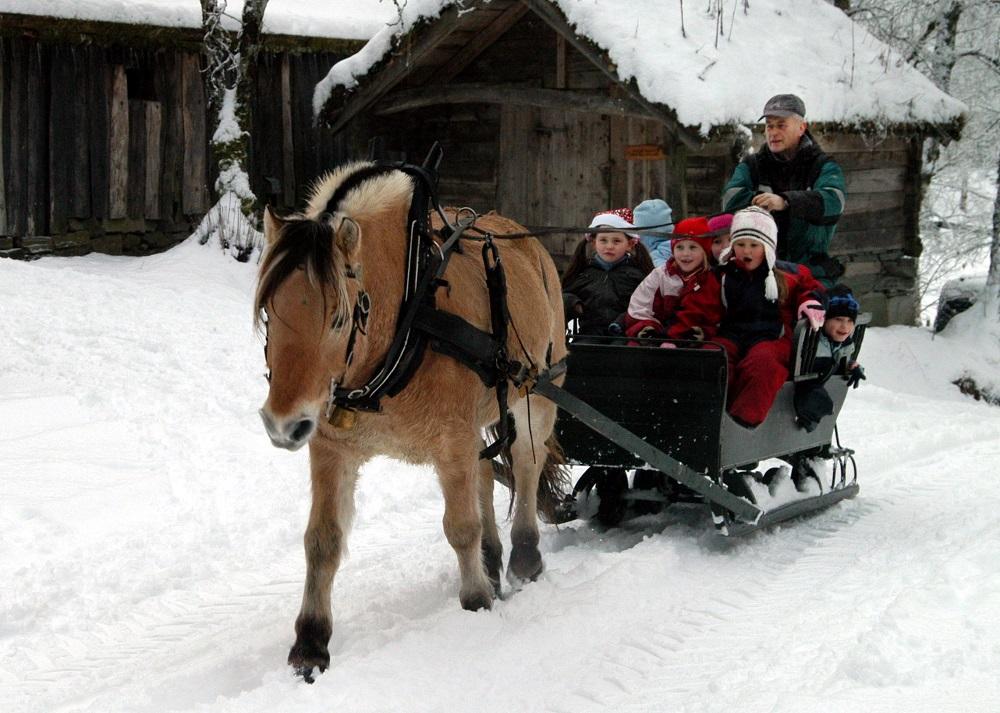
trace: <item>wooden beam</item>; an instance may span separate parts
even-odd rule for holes
[[[291,206],[295,204],[295,192],[296,184],[294,155],[295,157],[294,134],[292,115],[292,99],[290,62],[288,54],[282,54],[280,67],[282,138],[282,172],[281,177],[282,199],[285,206]]]
[[[451,6],[422,32],[405,36],[403,42],[405,46],[374,74],[374,78],[366,82],[346,100],[331,124],[331,132],[335,134],[345,127],[348,122],[383,96],[407,76],[420,62],[423,58],[457,29],[459,24],[459,7]],[[324,113],[332,113],[331,102],[336,101],[335,96],[328,100]]]
[[[659,120],[689,148],[696,149],[701,146],[703,140],[679,123],[673,113],[659,105],[646,100],[636,88],[634,81],[624,82],[619,78],[613,66],[602,51],[591,42],[578,36],[559,9],[552,3],[547,0],[520,0],[560,35],[566,38],[567,42],[596,66],[613,82],[622,87],[632,100],[646,106],[645,114]]]
[[[123,65],[118,64],[113,66],[112,73],[110,113],[110,132],[109,217],[113,219],[124,218],[127,214],[127,198],[129,178],[128,156],[129,152],[129,113],[126,71]]]
[[[497,18],[480,32],[473,36],[472,40],[461,49],[434,74],[434,82],[448,82],[456,76],[517,23],[528,11],[527,6],[520,2],[513,2],[509,7],[501,12]]]
[[[416,88],[397,92],[386,98],[374,109],[376,114],[387,115],[440,104],[509,104],[559,110],[603,114],[615,116],[640,116],[644,118],[659,120],[659,116],[650,114],[647,106],[634,101],[627,97],[617,99],[601,94],[583,94],[569,91],[512,85],[496,85],[481,83],[468,83]]]
[[[144,103],[145,118],[145,161],[144,218],[157,219],[161,218],[160,197],[161,154],[162,116],[161,104],[157,101],[149,101]]]
[[[556,52],[555,87],[558,89],[565,89],[567,85],[567,66],[566,61],[567,57],[566,48],[566,40],[564,36],[556,33]]]
[[[206,120],[207,108],[198,55],[193,52],[184,55],[181,61],[181,91],[183,118],[183,166],[182,209],[184,214],[188,216],[203,214],[210,208],[208,186],[208,171],[207,162],[208,142]]]
[[[7,212],[4,170],[5,172],[4,146],[0,144],[0,236],[6,235],[10,232],[7,227]],[[4,101],[5,97],[4,84],[5,68],[8,62],[6,55],[7,50],[4,38],[0,37],[0,137],[4,137],[4,144],[7,140],[4,123]]]

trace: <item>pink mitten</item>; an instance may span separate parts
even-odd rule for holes
[[[671,342],[666,341],[660,344],[660,348],[675,349],[677,348],[677,345]]]
[[[800,305],[798,311],[798,319],[804,318],[808,320],[812,331],[818,331],[823,325],[825,317],[825,312],[820,303],[814,300],[810,300]]]

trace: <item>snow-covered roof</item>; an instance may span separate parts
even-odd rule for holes
[[[680,123],[706,134],[715,126],[756,122],[767,98],[778,93],[796,93],[804,99],[809,121],[851,125],[871,122],[929,124],[953,123],[967,110],[964,104],[943,92],[893,50],[825,0],[754,0],[746,9],[743,2],[723,3],[722,31],[717,38],[717,17],[701,2],[682,3],[672,0],[548,0],[562,12],[577,33],[606,51],[622,82],[634,80],[644,99],[673,109]],[[390,51],[393,38],[410,29],[417,20],[438,17],[442,10],[463,0],[408,0],[403,15],[404,25],[387,26],[374,35],[362,50],[334,66],[315,91],[314,106],[318,113],[337,86],[350,90]]]
[[[390,0],[269,0],[264,17],[264,33],[272,34],[357,40],[368,40],[396,16],[396,8]],[[201,8],[199,0],[0,0],[0,12],[71,19],[182,28],[201,28]],[[243,0],[229,0],[226,13],[237,18],[242,14]]]

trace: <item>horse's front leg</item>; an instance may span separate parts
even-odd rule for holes
[[[307,568],[301,609],[295,623],[296,640],[289,653],[288,662],[307,682],[313,682],[313,669],[318,667],[321,672],[327,668],[330,660],[328,644],[332,632],[331,591],[333,580],[341,561],[354,513],[354,491],[361,460],[360,456],[345,450],[331,447],[320,433],[310,443],[310,462],[313,498],[309,520],[304,539]]]
[[[463,609],[474,610],[491,607],[494,589],[484,567],[482,550],[483,536],[480,503],[480,484],[481,472],[476,447],[480,441],[475,434],[466,434],[456,431],[442,438],[435,462],[445,501],[445,511],[443,525],[446,538],[456,552],[460,570],[461,582],[459,596]],[[497,584],[499,584],[499,565],[497,561]]]

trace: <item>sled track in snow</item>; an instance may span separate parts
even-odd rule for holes
[[[571,607],[573,595],[588,600],[600,595],[603,579],[631,575],[632,550],[642,545],[644,557],[670,555],[677,586],[660,594],[640,590],[650,601],[631,628],[600,633],[600,666],[588,668],[595,650],[583,649],[578,662],[538,663],[566,688],[551,710],[647,709],[651,700],[669,710],[710,710],[733,710],[753,701],[765,706],[774,665],[785,667],[779,679],[788,680],[790,666],[800,680],[815,682],[816,691],[836,686],[839,679],[870,675],[852,669],[851,659],[880,653],[876,644],[870,652],[865,641],[905,593],[929,586],[954,549],[973,549],[984,531],[998,526],[987,500],[974,488],[957,494],[946,477],[895,485],[891,468],[855,499],[743,539],[725,540],[705,530],[709,522],[672,521],[650,539],[634,531],[614,531],[571,547],[564,532],[546,532],[548,574],[484,616],[526,622],[539,611],[532,600],[544,600],[544,607]],[[282,670],[301,589],[301,554],[292,552],[269,568],[276,578],[245,572],[195,591],[171,591],[148,599],[84,636],[57,638],[14,688],[19,711],[155,710],[156,691],[189,689],[191,706],[261,687],[263,676]],[[434,647],[436,634],[428,622],[457,608],[454,574],[443,576],[454,565],[443,547],[437,570],[396,580],[389,590],[366,602],[357,582],[380,571],[383,543],[360,544],[338,582],[331,664],[347,666],[355,659],[380,659],[388,644],[413,633]],[[915,552],[932,555],[907,582],[883,582],[897,562]],[[966,443],[934,456],[933,460],[975,462],[978,445]],[[430,526],[400,549],[416,551],[442,535]],[[956,507],[979,523],[954,532]],[[562,567],[574,557],[585,563],[586,573],[566,573]],[[403,540],[416,534],[405,529],[388,535]],[[884,585],[873,592],[869,584],[880,577]],[[784,638],[773,636],[776,626],[788,632]],[[730,680],[733,670],[741,671],[743,680]]]
[[[686,584],[682,601],[663,601],[663,616],[610,652],[606,664],[612,664],[620,697],[603,696],[598,703],[614,710],[648,710],[650,700],[668,710],[684,710],[706,691],[714,691],[712,701],[700,700],[701,710],[744,710],[749,700],[746,683],[756,681],[760,705],[771,706],[768,681],[789,679],[788,666],[795,666],[805,689],[828,690],[844,677],[859,676],[851,659],[872,654],[865,637],[878,629],[902,595],[932,586],[954,551],[967,549],[987,540],[982,533],[996,527],[996,516],[987,516],[982,526],[953,533],[956,506],[972,514],[981,498],[974,491],[957,498],[949,478],[867,494],[863,483],[859,498],[746,538],[707,545],[707,549],[732,553],[724,565],[734,570],[722,590],[703,587],[710,577],[693,578]],[[927,539],[937,536],[932,558],[920,569],[921,579],[884,584],[899,561],[928,551]],[[739,670],[747,681],[732,681],[731,672]],[[577,692],[581,702],[594,697],[585,690]],[[878,578],[884,586],[873,592],[870,583]],[[774,637],[776,627],[787,631],[787,637]],[[779,677],[771,670],[776,664],[785,667]],[[938,454],[942,461],[950,460],[948,454]],[[940,502],[954,506],[938,510]],[[634,703],[637,690],[643,703]],[[969,444],[954,449],[968,450]]]

